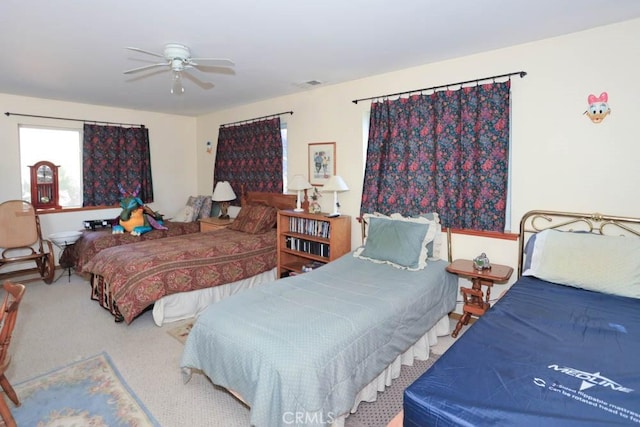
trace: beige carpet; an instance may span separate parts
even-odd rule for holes
[[[178,325],[174,326],[167,330],[168,334],[176,339],[183,344],[185,343],[188,335],[189,334],[194,323],[194,320],[188,320],[183,322]]]
[[[370,403],[366,402],[360,403],[356,412],[350,415],[345,421],[345,427],[359,427],[386,426],[402,409],[404,390],[435,363],[440,356],[432,353],[427,361],[414,361],[413,366],[403,366],[399,377],[394,380],[391,385],[382,393],[378,393],[378,397],[376,401]]]

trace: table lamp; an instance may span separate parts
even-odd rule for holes
[[[212,200],[220,203],[221,209],[221,213],[218,219],[229,219],[228,210],[229,205],[232,200],[236,199],[236,196],[229,182],[227,181],[219,181],[216,185],[212,196]]]
[[[293,179],[288,184],[288,189],[292,190],[297,191],[297,201],[296,208],[293,210],[296,212],[302,212],[305,210],[301,207],[302,201],[302,191],[313,187],[303,175],[297,174],[299,175],[294,175]]]
[[[328,216],[332,217],[340,215],[339,210],[340,205],[338,201],[338,197],[337,193],[347,191],[348,189],[347,185],[341,177],[337,175],[334,175],[329,178],[328,182],[324,185],[321,191],[326,192],[334,192],[334,211],[329,214]]]

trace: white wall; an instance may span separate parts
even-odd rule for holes
[[[295,114],[282,117],[288,122],[289,148],[289,176],[299,173],[307,175],[307,144],[313,142],[337,141],[337,171],[350,187],[350,191],[341,194],[342,213],[358,216],[363,177],[362,116],[369,108],[370,102],[351,103],[355,99],[439,85],[522,70],[529,74],[523,79],[517,77],[512,80],[512,178],[513,192],[511,229],[517,233],[519,218],[530,209],[546,209],[594,212],[634,216],[640,216],[640,199],[634,191],[640,176],[637,160],[640,156],[636,115],[639,111],[640,87],[637,81],[637,71],[640,67],[640,19],[569,35],[371,77],[342,84],[319,87],[312,90],[199,117],[197,136],[199,146],[209,139],[216,144],[218,124],[292,110]],[[465,236],[454,236],[453,258],[471,258],[485,251],[492,262],[517,266],[517,242]],[[588,108],[587,96],[607,91],[612,112],[601,124],[594,124],[582,113]],[[198,158],[199,190],[209,189],[214,156]],[[352,246],[360,243],[359,229],[354,221]],[[324,212],[329,210],[332,198],[329,194],[321,200]],[[504,290],[497,286],[494,296]]]
[[[176,213],[185,203],[188,196],[195,193],[197,187],[195,138],[196,132],[196,118],[106,107],[0,94],[0,104],[2,112],[84,119],[89,120],[143,124],[149,128],[152,170],[154,185],[154,203],[150,204],[152,208],[168,215]],[[12,115],[8,117],[3,114],[0,118],[0,168],[2,176],[0,184],[0,201],[21,198],[19,141],[18,134],[18,124],[27,124],[82,129],[82,122],[21,117]],[[82,229],[83,220],[113,218],[119,214],[120,209],[109,209],[41,215],[42,230],[45,237],[54,232]]]

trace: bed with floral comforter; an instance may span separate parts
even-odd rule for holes
[[[245,279],[275,268],[276,264],[276,230],[272,229],[265,233],[253,234],[227,228],[201,233],[195,233],[110,248],[102,250],[85,265],[84,270],[91,273],[92,297],[115,316],[116,320],[129,323],[154,302],[167,295],[212,287]]]
[[[86,265],[96,254],[105,249],[109,248],[143,241],[159,239],[187,234],[195,233],[199,231],[199,222],[177,222],[165,221],[163,224],[168,230],[156,229],[138,236],[131,235],[131,233],[113,234],[110,228],[103,230],[92,231],[86,230],[74,245],[68,247],[63,254],[66,260],[67,265],[72,265],[77,273],[86,273]]]
[[[153,305],[153,319],[160,327],[164,321],[175,321],[195,316],[209,305],[237,292],[275,279],[277,259],[276,244],[276,222],[278,209],[293,209],[297,196],[279,193],[259,192],[243,192],[242,206],[233,222],[224,229],[149,240],[103,249],[83,266],[83,272],[91,275],[92,298],[114,315],[117,321],[132,322],[134,318]]]

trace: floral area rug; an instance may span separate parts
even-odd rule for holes
[[[82,426],[102,427],[129,426],[143,427],[152,426],[160,426],[125,382],[107,354],[105,352],[26,381],[14,386],[21,403],[20,407],[14,407],[12,402],[6,399],[18,426],[59,427]]]
[[[172,328],[167,331],[168,334],[175,338],[183,344],[185,343],[188,336],[192,328],[194,323],[194,319],[192,319]]]

